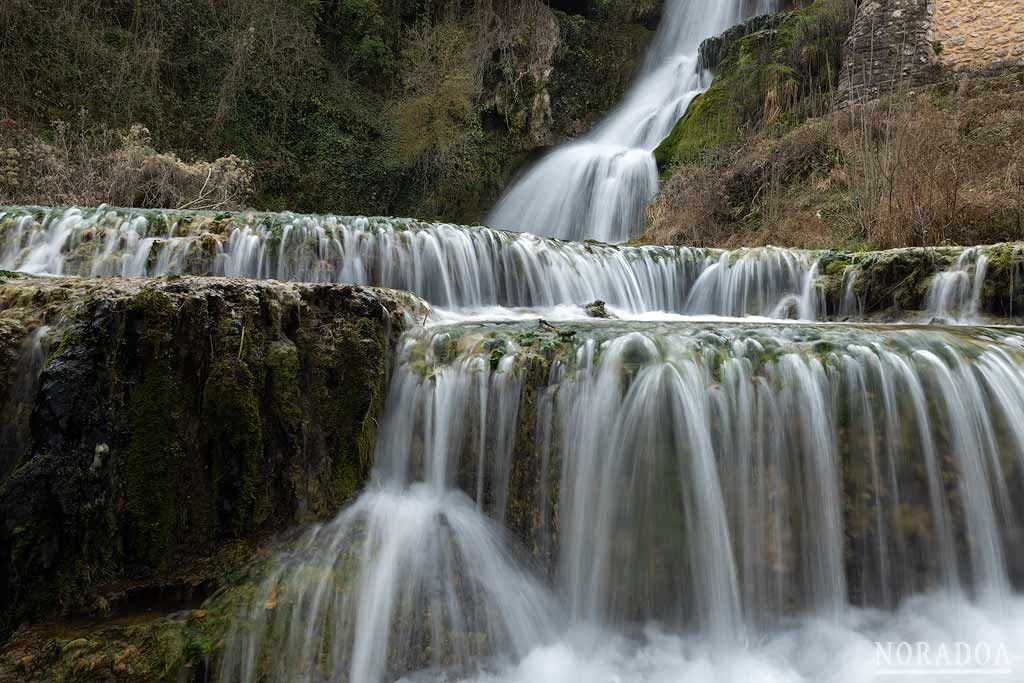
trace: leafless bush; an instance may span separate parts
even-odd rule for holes
[[[649,226],[646,236],[656,243],[695,246],[716,246],[728,239],[732,231],[732,226],[724,225],[721,218],[728,208],[725,194],[720,175],[716,170],[692,165],[679,167],[660,192],[657,200],[648,209],[647,215]]]
[[[404,54],[407,65],[405,84],[407,94],[398,105],[399,137],[398,141],[400,158],[412,162],[428,159],[442,163],[463,145],[466,134],[471,128],[475,100],[478,90],[476,83],[477,75],[470,54],[470,36],[463,26],[453,21],[446,21],[434,26],[424,26],[412,35]]]
[[[852,214],[864,238],[879,247],[929,246],[970,240],[972,236],[963,234],[966,207],[964,194],[965,184],[976,172],[968,151],[969,146],[960,132],[956,112],[941,112],[928,100],[893,99],[853,108],[837,126],[838,143],[844,155]]]
[[[139,124],[124,132],[58,122],[53,125],[51,138],[46,141],[10,123],[0,129],[0,204],[93,205],[105,203],[119,206],[157,208],[241,209],[252,192],[254,177],[250,165],[234,155],[211,161],[183,161],[172,153],[161,153],[152,148],[148,130]]]
[[[1006,185],[1010,194],[1012,205],[1016,220],[1016,228],[1018,232],[1024,234],[1024,150],[1018,150],[1007,166]]]

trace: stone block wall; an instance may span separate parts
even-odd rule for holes
[[[863,0],[844,49],[844,62],[840,77],[839,102],[844,103],[873,98],[900,87],[913,87],[927,81],[934,63],[934,50],[931,36],[932,0]]]
[[[934,0],[933,33],[934,41],[941,46],[938,58],[942,64],[956,70],[980,70],[1000,66],[1013,65],[1024,66],[1024,0]]]
[[[1024,0],[862,0],[851,32],[846,43],[838,96],[839,106],[877,97],[893,90],[921,85],[944,73],[977,72],[1010,66],[1024,66]]]

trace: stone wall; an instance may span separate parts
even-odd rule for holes
[[[932,6],[930,0],[863,0],[844,50],[844,62],[840,78],[839,101],[845,103],[873,98],[900,87],[913,87],[929,80],[934,61],[931,31]]]
[[[961,0],[934,0],[933,29],[934,40],[940,46],[939,59],[942,64],[956,70],[978,70],[995,66],[1014,65],[1024,66],[1024,0],[983,0],[968,2]]]
[[[959,0],[863,0],[845,47],[838,101],[842,105],[873,98],[896,89],[916,86],[938,79],[942,74],[983,71],[1008,66],[1024,66],[1024,0],[985,0],[974,2]]]

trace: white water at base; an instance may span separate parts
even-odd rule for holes
[[[411,683],[446,682],[483,683],[789,683],[877,683],[902,680],[915,683],[1014,682],[1024,681],[1024,662],[1018,645],[1024,641],[1024,600],[1016,597],[998,608],[983,608],[941,595],[916,597],[894,613],[863,609],[850,610],[839,623],[810,619],[795,620],[762,640],[732,649],[724,655],[711,651],[702,639],[666,632],[650,624],[640,637],[629,638],[613,632],[576,632],[551,645],[536,649],[515,667],[462,679],[420,675],[400,679]],[[968,663],[956,665],[957,643],[967,644],[971,655],[960,659]],[[940,666],[943,649],[950,655],[951,666]],[[992,653],[986,666],[976,663],[986,650]],[[899,658],[895,651],[903,642],[903,655],[909,646],[913,654]]]
[[[708,77],[698,66],[698,50],[703,40],[718,34],[752,14],[766,12],[774,3],[767,0],[669,0],[664,9],[664,16],[642,74],[619,107],[585,137],[555,149],[517,180],[488,216],[486,222],[496,227],[573,240],[594,239],[611,243],[626,242],[642,224],[644,209],[658,190],[658,171],[653,153],[698,94],[707,87]]]
[[[1024,475],[1024,441],[1017,428],[1024,416],[1024,338],[1016,330],[751,323],[601,321],[556,328],[523,322],[467,320],[411,332],[402,345],[378,438],[374,483],[330,524],[314,528],[278,559],[227,639],[219,680],[506,683],[592,681],[614,683],[754,681],[868,683],[886,667],[913,669],[913,660],[881,661],[875,642],[924,643],[930,652],[967,642],[975,652],[974,666],[1024,681],[1024,603],[1010,587],[1022,510],[1018,491]],[[933,661],[921,661],[928,681],[942,681]],[[982,661],[977,648],[1006,655]]]

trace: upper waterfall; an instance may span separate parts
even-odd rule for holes
[[[659,246],[616,246],[594,242],[579,243],[478,227],[428,223],[407,219],[260,213],[225,213],[99,208],[95,209],[14,207],[0,210],[0,269],[42,275],[93,277],[227,276],[302,282],[364,284],[411,291],[439,307],[461,313],[509,315],[492,309],[533,307],[581,317],[584,305],[600,299],[614,317],[665,314],[816,320],[866,320],[879,315],[886,320],[926,320],[934,318],[964,323],[978,322],[990,313],[1014,315],[1013,303],[1022,297],[1024,254],[1017,245],[853,253],[764,247],[731,250]],[[540,311],[521,311],[516,315],[539,315]]]
[[[658,173],[653,152],[684,113],[692,100],[707,86],[706,76],[698,65],[698,52],[701,42],[753,14],[768,10],[774,3],[770,0],[711,0],[705,3],[694,0],[670,0],[639,79],[621,104],[587,136],[556,148],[519,179],[507,192],[487,218],[487,224],[510,230],[528,230],[544,235],[573,240],[592,239],[616,243],[627,241],[641,224],[645,208],[658,190]]]

